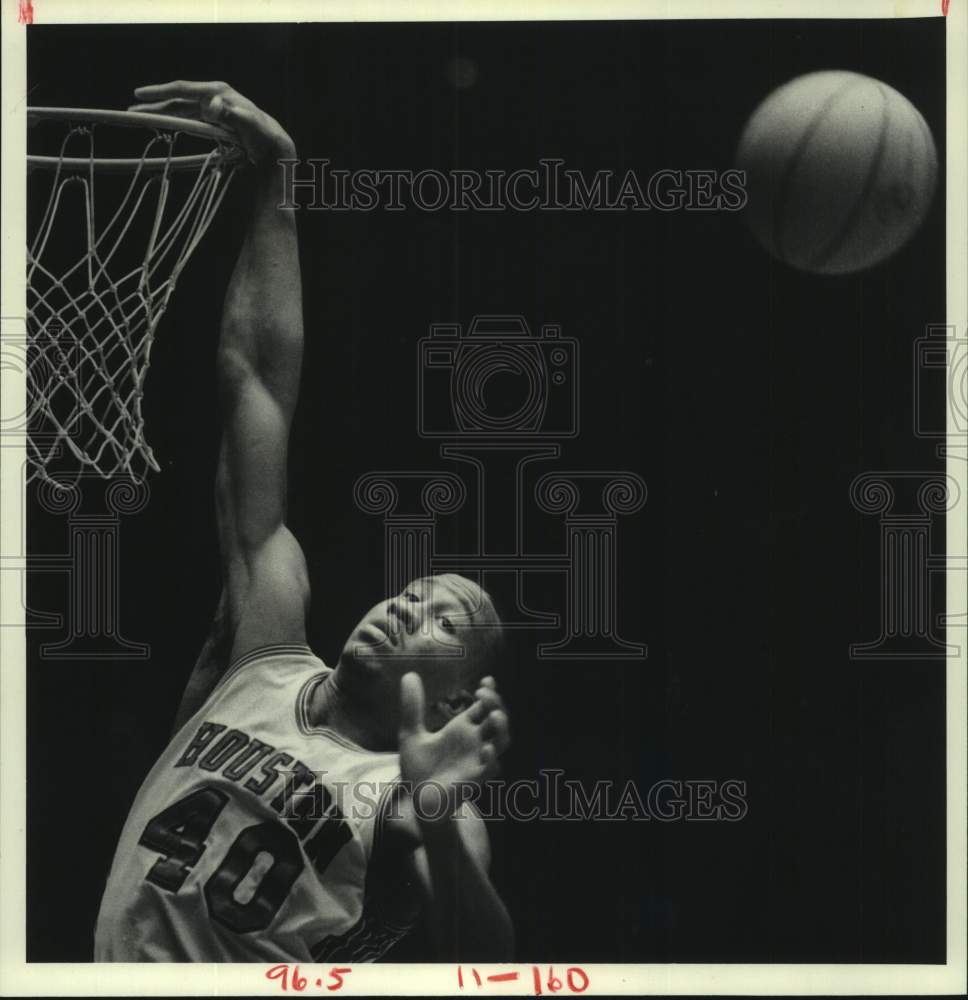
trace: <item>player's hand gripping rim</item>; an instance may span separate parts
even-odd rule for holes
[[[139,102],[128,107],[129,111],[169,115],[217,124],[237,135],[252,164],[261,164],[271,158],[292,157],[295,153],[294,143],[288,134],[277,121],[227,84],[220,81],[210,82],[180,81],[137,87],[134,93]]]

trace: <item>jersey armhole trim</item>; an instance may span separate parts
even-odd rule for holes
[[[299,643],[281,643],[258,647],[238,657],[228,668],[213,688],[213,692],[220,689],[226,682],[243,668],[250,665],[256,661],[281,655],[301,655],[314,659],[318,659],[307,644]]]
[[[396,755],[396,750],[370,750],[363,747],[329,727],[316,725],[311,721],[309,708],[315,689],[334,672],[328,668],[308,678],[302,686],[296,699],[295,710],[295,720],[298,731],[305,737],[320,737],[331,741],[349,751],[375,757]]]

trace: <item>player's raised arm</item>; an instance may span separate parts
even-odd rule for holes
[[[175,82],[138,88],[135,93],[141,103],[131,109],[196,118],[221,125],[237,134],[253,165],[250,219],[224,302],[217,365],[224,428],[215,490],[224,573],[223,647],[229,661],[255,647],[277,642],[304,641],[308,584],[302,550],[285,526],[287,495],[287,449],[291,421],[298,394],[303,342],[301,285],[294,211],[278,207],[284,200],[278,159],[295,155],[294,143],[279,123],[223,82]],[[202,696],[217,678],[208,676],[190,685]],[[202,667],[207,676],[228,665],[223,662]]]

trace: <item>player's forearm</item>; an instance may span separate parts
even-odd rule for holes
[[[513,929],[507,910],[485,871],[469,852],[459,832],[456,819],[422,824],[421,828],[430,874],[432,889],[430,922],[440,961],[475,960],[503,962],[513,959],[514,941]]]
[[[297,392],[303,340],[302,296],[294,209],[279,208],[284,199],[282,175],[275,158],[268,158],[256,170],[253,185],[251,213],[247,231],[228,287],[223,313],[219,355],[219,373],[223,391],[230,392],[248,377],[258,377],[284,406],[294,405]],[[293,155],[292,148],[279,150],[278,156]]]

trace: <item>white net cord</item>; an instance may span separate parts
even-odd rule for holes
[[[174,198],[172,162],[176,134],[156,130],[129,178],[98,178],[98,183],[124,192],[109,221],[98,226],[93,125],[76,125],[64,137],[43,216],[28,250],[27,288],[28,374],[28,481],[37,477],[65,485],[82,475],[125,476],[137,481],[159,467],[145,438],[142,400],[154,337],[181,270],[201,240],[224,198],[235,167],[224,160],[221,148],[212,149],[192,176],[176,175],[188,193]],[[77,224],[62,233],[57,227],[67,203],[78,196],[83,200],[83,247]],[[65,149],[76,138],[85,143],[90,165],[78,172],[64,168]],[[161,169],[145,170],[145,161],[160,143],[166,151]]]

